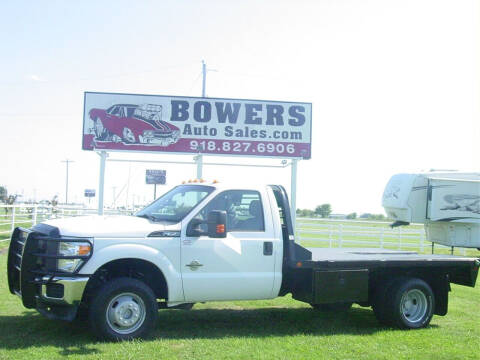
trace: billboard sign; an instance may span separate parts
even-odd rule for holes
[[[146,184],[159,184],[163,185],[166,184],[166,170],[148,170],[147,168],[146,173]]]
[[[84,194],[85,197],[92,198],[90,197],[95,197],[95,189],[85,189]]]
[[[193,153],[279,157],[286,158],[292,157],[309,159],[311,154],[312,103],[232,99],[126,94],[110,93],[86,92],[84,99],[83,139],[81,147],[85,150],[169,152],[174,153]]]

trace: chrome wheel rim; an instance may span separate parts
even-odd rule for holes
[[[400,304],[403,317],[410,323],[416,323],[422,320],[425,316],[428,310],[428,301],[426,295],[421,291],[417,289],[413,289],[403,294]]]
[[[124,128],[123,133],[124,138],[129,142],[134,143],[135,141],[135,137],[132,131],[128,128]]]
[[[121,293],[113,298],[109,303],[106,312],[106,316],[107,322],[111,329],[120,334],[131,334],[140,328],[144,323],[146,315],[146,310],[144,302],[139,296],[133,293]]]

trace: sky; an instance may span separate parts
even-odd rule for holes
[[[50,199],[57,193],[61,202],[65,200],[66,159],[74,160],[69,167],[69,201],[85,202],[84,189],[98,189],[99,157],[95,152],[81,150],[83,110],[83,92],[90,91],[192,96],[201,96],[201,61],[205,59],[208,69],[206,91],[208,97],[237,98],[312,102],[312,159],[298,162],[297,208],[312,208],[323,203],[331,203],[334,213],[382,212],[381,197],[385,186],[392,174],[435,169],[480,170],[480,1],[431,0],[203,1],[7,1],[0,2],[0,122],[2,130],[0,184],[28,199]],[[195,176],[196,166],[187,164],[152,164],[107,162],[105,185],[105,204],[111,206],[115,194],[117,204],[147,203],[153,199],[153,185],[145,185],[145,169],[167,169],[167,185],[158,187],[158,193]],[[290,190],[290,169],[204,166],[204,178],[222,181],[280,183]],[[110,153],[110,158],[167,161],[192,161],[192,155]],[[282,159],[222,158],[209,156],[204,161],[279,165]]]

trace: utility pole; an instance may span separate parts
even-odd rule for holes
[[[66,196],[65,203],[68,204],[68,191],[69,173],[69,164],[74,162],[73,160],[67,159],[62,161],[60,161],[66,164]]]
[[[206,91],[205,93],[206,87],[206,75],[207,71],[206,64],[203,59],[202,62],[202,97],[206,98]]]
[[[203,156],[201,152],[205,149],[199,148],[196,150],[198,151],[198,155],[194,158],[196,162],[197,167],[196,178],[200,180],[203,176]],[[202,97],[206,98],[206,77],[207,69],[206,64],[204,60],[202,60]]]

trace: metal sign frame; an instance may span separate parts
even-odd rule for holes
[[[194,157],[193,162],[177,161],[159,161],[116,159],[112,159],[109,161],[155,163],[192,164],[196,164],[196,178],[200,180],[203,176],[203,165],[224,166],[266,167],[273,168],[280,168],[291,167],[291,182],[290,205],[294,215],[296,214],[296,197],[297,175],[297,169],[298,161],[304,159],[310,159],[312,151],[312,130],[313,122],[312,103],[298,102],[300,104],[308,104],[310,107],[310,121],[309,156],[297,158],[296,157],[270,156],[267,155],[263,156],[244,154],[240,155],[243,157],[270,158],[278,159],[283,157],[290,159],[290,164],[286,160],[282,160],[282,165],[236,164],[238,163],[203,163],[203,156],[208,154],[201,153],[201,148]],[[108,152],[132,152],[124,150],[97,150],[100,159],[99,194],[98,213],[103,216],[104,206],[104,188],[106,163],[108,156]],[[202,98],[207,100],[206,91],[206,75],[208,71],[216,71],[211,69],[207,69],[206,62],[202,60]],[[186,153],[162,152],[163,154],[176,155],[190,155],[193,153]],[[85,134],[85,100],[84,103],[83,126],[82,133]],[[209,153],[208,156],[233,156],[230,154],[215,154]],[[282,103],[278,101],[262,100],[251,100],[254,101],[261,101],[275,103]],[[296,216],[292,216],[293,228],[295,229]],[[134,152],[141,153],[147,153],[151,154],[153,153],[139,150]],[[225,100],[244,100],[248,101],[248,99],[224,99]],[[83,98],[86,99],[86,92]],[[192,97],[183,97],[186,98],[194,98]],[[293,103],[291,102],[283,102],[286,103]]]
[[[196,178],[200,180],[203,176],[203,166],[226,166],[249,167],[282,168],[291,167],[291,181],[290,202],[290,206],[293,210],[293,214],[296,214],[296,198],[297,176],[297,169],[298,161],[303,159],[301,158],[290,158],[289,161],[283,159],[281,165],[242,164],[232,163],[203,162],[203,154],[199,154],[194,157],[193,161],[172,161],[162,160],[158,161],[154,160],[142,160],[120,159],[110,159],[107,161],[118,162],[153,163],[164,164],[186,164],[197,165]],[[106,151],[101,151],[96,153],[100,156],[100,174],[99,178],[98,205],[98,215],[104,215],[104,188],[106,164],[109,153]],[[292,221],[295,229],[295,216],[293,216]],[[209,155],[207,156],[225,156],[223,155]],[[124,151],[110,151],[113,152],[126,152]],[[278,160],[278,156],[273,158]],[[192,154],[182,154],[184,155],[190,155]]]

